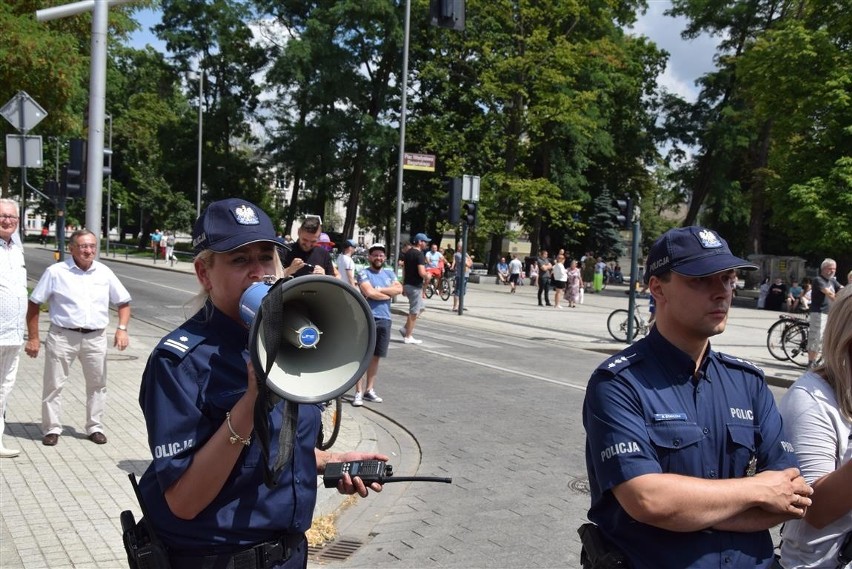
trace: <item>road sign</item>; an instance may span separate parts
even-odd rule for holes
[[[6,142],[7,168],[39,168],[43,167],[42,136],[27,136],[6,134]],[[23,153],[22,150],[25,150],[26,162],[24,165],[22,157]],[[25,139],[26,149],[22,148]]]
[[[413,170],[433,172],[435,171],[436,158],[435,155],[410,153],[404,153],[403,158],[403,170]]]
[[[28,131],[32,129],[47,116],[47,112],[33,99],[25,91],[20,91],[15,95],[0,109],[0,114],[15,128],[19,131]]]
[[[480,176],[465,175],[463,176],[462,191],[462,199],[467,201],[478,202],[480,195]]]

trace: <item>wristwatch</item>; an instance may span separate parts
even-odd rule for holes
[[[123,331],[127,331],[127,329],[128,329],[126,325],[119,325],[118,324],[117,329]]]

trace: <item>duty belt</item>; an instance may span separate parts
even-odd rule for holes
[[[259,544],[237,553],[202,556],[176,555],[172,553],[169,557],[171,569],[267,569],[291,558],[299,546],[307,543],[304,534],[285,534],[279,539]]]

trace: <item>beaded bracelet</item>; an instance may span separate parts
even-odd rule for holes
[[[251,436],[244,438],[237,434],[234,430],[231,424],[230,417],[230,412],[226,412],[226,422],[231,435],[229,439],[232,445],[238,442],[245,446],[249,446],[251,442]]]

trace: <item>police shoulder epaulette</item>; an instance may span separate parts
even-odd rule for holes
[[[598,366],[597,370],[609,372],[614,375],[618,373],[622,370],[642,360],[643,356],[638,350],[626,350],[606,360]]]
[[[729,366],[747,370],[761,374],[764,374],[764,370],[755,364],[747,360],[723,353],[717,352],[719,360],[724,364]]]
[[[205,337],[201,335],[194,334],[182,329],[178,329],[165,336],[158,344],[157,349],[166,351],[176,355],[180,358],[182,358],[193,350],[197,346],[202,343]]]

